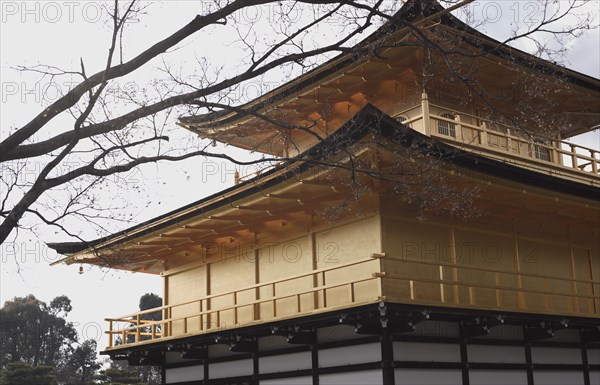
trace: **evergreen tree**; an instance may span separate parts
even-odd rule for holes
[[[49,366],[33,366],[27,363],[18,361],[7,364],[0,372],[0,385],[56,385],[57,383],[53,372],[53,368]]]
[[[54,367],[58,365],[60,359],[73,343],[77,341],[77,334],[72,324],[64,319],[72,309],[70,301],[66,296],[59,296],[52,300],[49,305],[37,299],[32,294],[25,297],[16,297],[12,300],[6,302],[0,310],[0,368],[4,368],[8,363],[20,361],[28,363],[34,366],[44,365]]]
[[[101,364],[97,360],[97,345],[95,340],[87,340],[67,353],[62,361],[60,366],[57,370],[57,378],[59,383],[69,385],[93,385],[96,373],[101,368]]]
[[[120,369],[110,368],[105,370],[101,371],[97,378],[99,380],[98,384],[103,385],[147,385],[142,382],[138,372],[132,369]]]

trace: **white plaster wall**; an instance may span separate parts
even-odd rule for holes
[[[395,361],[410,361],[433,362],[460,362],[460,348],[458,344],[432,343],[410,342],[393,342],[394,358]]]
[[[204,365],[198,365],[194,366],[168,369],[167,368],[165,372],[166,376],[165,380],[166,384],[170,384],[189,381],[194,381],[203,380],[204,376]]]
[[[470,385],[527,385],[527,371],[505,370],[470,370],[469,375]]]
[[[462,385],[462,372],[459,370],[433,369],[395,369],[395,381],[396,385]]]
[[[467,354],[469,362],[478,362],[501,363],[525,363],[525,351],[524,347],[514,346],[486,345],[467,345]]]
[[[379,385],[383,383],[382,370],[370,370],[368,371],[362,371],[343,373],[320,375],[319,380],[320,385]]]
[[[571,372],[555,371],[534,371],[534,383],[537,385],[584,385],[583,373],[575,371]]]
[[[259,358],[259,363],[260,373],[269,373],[298,370],[311,369],[312,365],[311,352],[307,350],[306,352],[302,352],[272,356],[262,357]]]
[[[229,377],[233,377],[244,376],[253,374],[253,363],[252,359],[243,359],[245,360],[230,361],[218,363],[213,363],[209,365],[209,379],[213,379]]]
[[[381,345],[378,343],[369,343],[371,344],[366,344],[336,348],[319,350],[319,367],[325,367],[356,364],[381,361]]]

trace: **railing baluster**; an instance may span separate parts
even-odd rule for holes
[[[171,336],[173,332],[172,325],[172,321],[169,321],[168,324],[167,332],[167,336]],[[167,309],[167,313],[168,319],[171,319],[172,317],[172,308],[170,305]]]
[[[326,289],[323,289],[323,307],[326,308],[327,308],[327,296]],[[324,272],[323,270],[322,275],[322,285],[325,286],[326,286],[325,270]]]
[[[203,312],[203,302],[202,298],[199,302],[199,309],[200,313],[199,320],[199,330],[202,331],[204,330],[203,321],[204,321]]]

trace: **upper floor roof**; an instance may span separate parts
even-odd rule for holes
[[[339,55],[297,78],[242,106],[202,115],[182,117],[179,124],[203,137],[250,150],[282,156],[298,155],[340,127],[365,105],[372,104],[391,116],[411,107],[420,100],[421,93],[426,92],[439,104],[486,119],[491,117],[511,125],[513,133],[538,136],[544,139],[562,139],[598,128],[600,121],[600,80],[560,66],[526,53],[489,37],[468,26],[450,13],[453,7],[445,9],[434,0],[409,1],[379,29],[347,52]],[[422,75],[425,71],[430,74],[426,80]]]

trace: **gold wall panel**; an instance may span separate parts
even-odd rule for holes
[[[599,284],[590,282],[599,278],[598,252],[574,245],[569,245],[567,240],[550,236],[546,239],[524,237],[499,226],[483,226],[480,220],[472,228],[441,223],[420,223],[416,221],[383,217],[383,248],[386,256],[381,264],[386,275],[382,283],[384,296],[396,302],[433,304],[556,314],[598,315],[598,300],[586,297],[598,295]],[[516,230],[521,234],[526,231]]]
[[[168,291],[167,304],[174,305],[191,301],[206,296],[206,266],[203,266],[171,275],[167,277]],[[192,303],[185,305],[172,307],[170,318],[177,318],[195,315],[200,312],[200,303]],[[179,320],[171,322],[171,335],[178,335],[184,333],[184,320]],[[200,317],[190,317],[187,323],[187,328],[188,332],[200,331]]]
[[[309,272],[313,269],[312,252],[309,234],[299,238],[284,241],[261,248],[259,260],[259,273],[260,283],[264,283],[278,280],[288,276],[293,276]],[[314,287],[312,276],[307,276],[260,287],[260,299],[273,297],[273,289],[275,292],[275,296],[279,297],[310,290]],[[270,319],[276,316],[286,316],[293,315],[298,313],[297,297],[281,298],[274,302],[267,302],[261,303],[260,308],[261,319]],[[300,299],[301,311],[309,311],[315,309],[315,301],[314,294],[303,294]]]
[[[315,237],[317,252],[317,268],[325,268],[365,258],[381,250],[381,229],[379,216],[377,215],[316,233]],[[374,260],[373,262],[330,271],[318,277],[318,285],[335,285],[354,280],[361,280],[372,276],[372,274],[379,271],[379,262]],[[347,286],[330,288],[326,292],[326,299],[321,295],[319,299],[320,303],[326,302],[326,306],[338,306],[351,303],[351,292]],[[374,281],[357,283],[355,293],[355,300],[374,300],[378,294],[378,284]]]
[[[246,287],[251,286],[255,284],[255,270],[254,251],[252,245],[249,247],[243,247],[240,245],[221,246],[218,254],[214,254],[209,260],[214,262],[210,263],[210,292],[211,296],[217,295],[223,293],[230,293],[226,295],[214,297],[210,299],[210,309],[220,309],[234,306],[236,304],[253,301],[255,298],[255,289],[247,290],[234,294],[230,292]],[[236,311],[232,309],[220,312],[218,319],[215,315],[211,315],[210,320],[212,324],[218,324],[218,327],[231,327],[234,325],[242,325],[254,320],[253,306],[240,308]]]
[[[441,262],[451,263],[453,257],[450,247],[450,229],[446,226],[394,219],[383,217],[383,249],[386,254],[398,257],[402,261],[384,260],[382,269],[388,274],[404,278],[396,280],[385,280],[383,288],[384,295],[396,298],[404,298],[425,303],[440,303],[442,295],[439,283],[426,282],[440,280],[440,270],[438,266],[423,264],[419,262],[428,262],[434,264]],[[419,282],[415,281],[411,284],[410,280],[417,277],[427,280]],[[449,272],[443,271],[442,273],[449,274]]]

